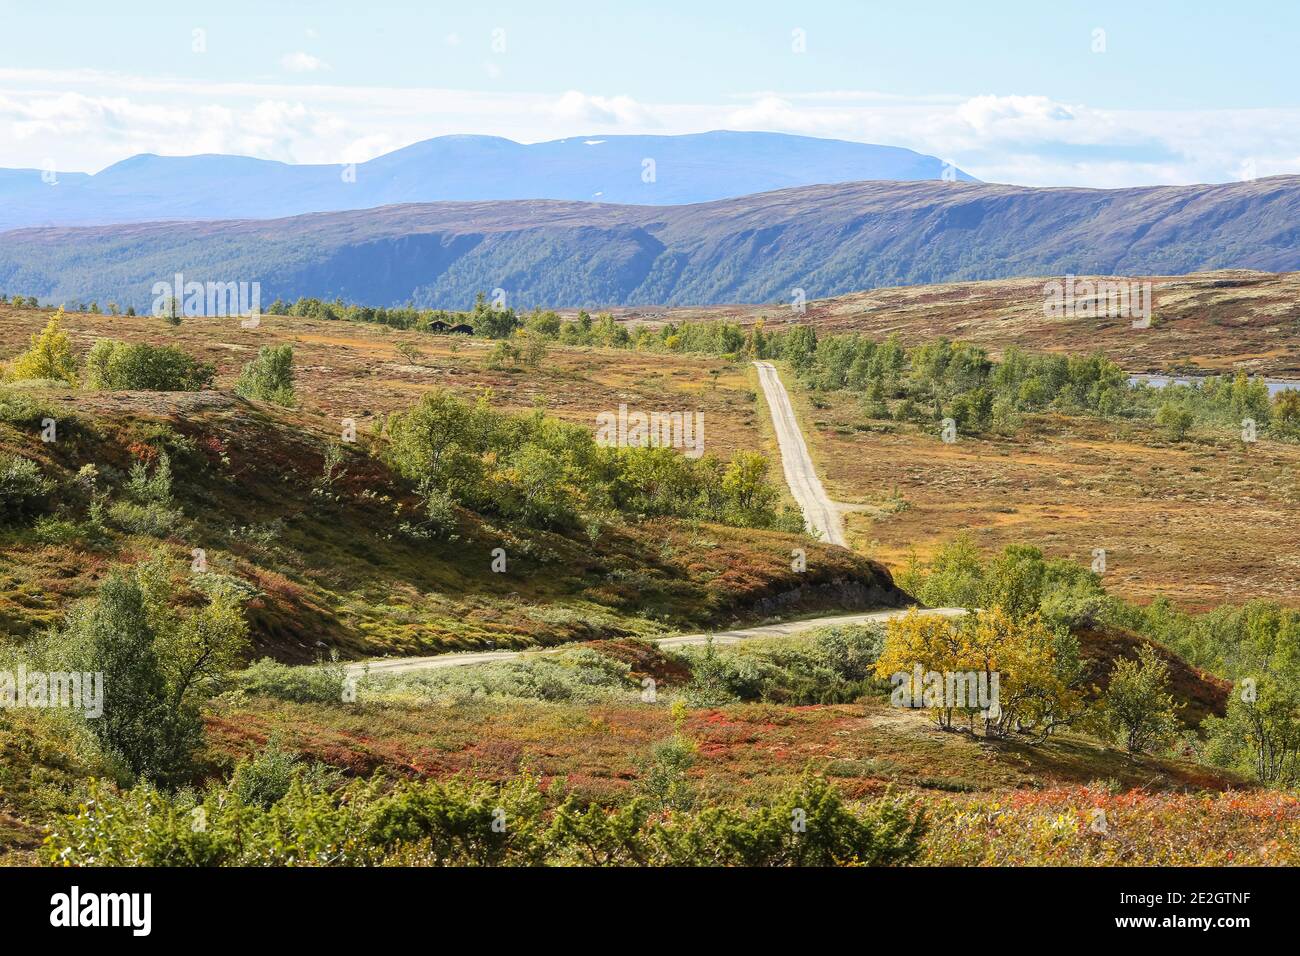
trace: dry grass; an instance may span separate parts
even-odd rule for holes
[[[1027,421],[1015,437],[962,437],[951,445],[913,426],[869,421],[848,394],[818,395],[827,408],[812,408],[805,393],[792,394],[804,423],[810,450],[822,468],[829,495],[852,506],[845,515],[849,539],[856,548],[898,569],[913,550],[923,559],[960,530],[967,529],[990,551],[1015,543],[1035,544],[1048,555],[1090,565],[1095,549],[1106,550],[1105,586],[1114,594],[1143,602],[1162,594],[1190,610],[1261,598],[1300,605],[1300,578],[1292,544],[1300,535],[1300,446],[1268,440],[1249,447],[1222,434],[1171,445],[1150,425],[1110,423],[1083,417],[1040,416]]]
[[[77,351],[84,354],[99,337],[177,346],[218,368],[216,388],[230,390],[243,367],[263,345],[294,344],[298,396],[303,412],[336,422],[348,416],[362,428],[377,415],[410,407],[426,392],[439,387],[470,398],[489,389],[498,407],[521,410],[540,406],[558,417],[595,428],[597,414],[627,404],[631,410],[700,411],[705,415],[705,452],[724,458],[759,445],[761,410],[745,369],[712,357],[640,353],[625,350],[552,347],[537,369],[489,370],[487,359],[492,343],[458,336],[437,336],[374,325],[264,316],[259,329],[241,329],[238,319],[186,319],[175,329],[157,318],[71,314],[64,323]],[[30,334],[40,331],[50,316],[50,310],[16,310],[0,304],[0,363],[26,349]],[[396,349],[403,342],[422,353],[414,365]]]

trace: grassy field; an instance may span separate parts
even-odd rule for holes
[[[802,417],[811,454],[823,469],[823,480],[832,498],[846,505],[846,527],[853,546],[897,569],[914,552],[924,559],[960,529],[972,531],[982,548],[998,550],[1010,543],[1034,544],[1049,555],[1091,564],[1096,549],[1106,550],[1105,583],[1110,592],[1142,602],[1161,595],[1190,610],[1262,597],[1300,605],[1300,565],[1290,544],[1300,535],[1300,445],[1266,440],[1247,446],[1226,434],[1194,434],[1185,442],[1171,443],[1153,426],[1138,422],[1118,424],[1082,417],[1042,415],[1028,419],[1014,436],[961,436],[951,445],[913,425],[869,420],[852,397],[841,393],[811,395],[796,387],[791,395]]]
[[[217,367],[216,388],[232,388],[241,368],[264,345],[292,343],[302,412],[333,423],[346,417],[355,419],[361,431],[377,416],[412,406],[424,392],[438,387],[470,398],[489,390],[497,407],[521,410],[542,407],[555,416],[594,428],[597,414],[627,404],[630,409],[704,412],[706,451],[727,459],[736,450],[756,448],[763,424],[753,382],[746,366],[698,355],[640,354],[623,350],[552,348],[537,368],[491,369],[488,360],[491,342],[462,336],[438,336],[375,325],[321,321],[265,315],[257,329],[242,329],[237,319],[187,318],[176,328],[154,318],[82,314],[69,315],[64,327],[80,352],[100,338],[174,345]],[[16,310],[0,303],[0,363],[25,349],[30,335],[41,330],[49,315],[48,310]],[[415,348],[415,362],[398,347]]]

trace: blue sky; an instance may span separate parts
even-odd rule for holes
[[[432,135],[472,131],[531,141],[581,134],[675,133],[717,128],[766,129],[906,146],[949,159],[983,179],[1020,183],[1110,186],[1237,179],[1300,170],[1300,110],[1295,73],[1300,4],[1180,2],[789,2],[708,3],[676,1],[516,4],[223,2],[186,4],[142,2],[58,4],[0,0],[7,49],[0,69],[0,163],[92,172],[137,152],[234,152],[296,162],[354,162]]]

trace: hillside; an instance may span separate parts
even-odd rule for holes
[[[1064,188],[1043,189],[951,182],[875,182],[811,186],[684,206],[638,206],[548,201],[436,203],[270,219],[18,230],[0,234],[0,290],[55,302],[110,301],[147,311],[154,301],[153,285],[181,273],[189,281],[260,282],[264,306],[277,297],[319,296],[381,305],[413,302],[419,306],[468,307],[477,293],[501,288],[513,307],[636,304],[789,303],[797,288],[810,300],[884,286],[1057,274],[1171,275],[1211,269],[1242,268],[1279,271],[1299,269],[1300,176],[1221,185],[1107,190]]]
[[[1240,369],[1274,378],[1300,378],[1300,273],[1275,273],[1244,270],[1223,270],[1178,276],[1156,275],[1130,277],[1152,283],[1153,320],[1149,329],[1133,330],[1131,318],[1077,315],[1057,318],[1045,314],[1044,277],[882,288],[808,300],[804,314],[769,305],[741,305],[663,309],[629,307],[615,310],[616,317],[633,324],[725,319],[747,325],[761,319],[771,329],[794,323],[811,324],[821,333],[858,332],[879,339],[896,334],[904,344],[913,345],[942,336],[987,347],[996,355],[1012,345],[1033,352],[1046,351],[1085,354],[1097,349],[1132,373],[1208,374]],[[1078,281],[1099,281],[1108,277],[1078,274]]]
[[[386,397],[364,352],[351,364],[337,341],[316,347],[333,355],[333,367],[307,366],[298,385],[306,400],[298,411],[247,401],[223,389],[198,392],[81,392],[44,388],[0,389],[0,455],[27,458],[58,486],[63,505],[85,496],[76,476],[92,464],[109,502],[123,501],[128,472],[138,462],[154,468],[164,452],[171,459],[173,506],[165,528],[100,527],[59,520],[0,532],[0,644],[28,640],[60,620],[74,601],[89,594],[111,564],[139,560],[159,544],[179,559],[202,547],[212,572],[239,580],[252,597],[248,610],[254,654],[308,662],[333,648],[346,658],[475,648],[544,646],[577,639],[693,630],[771,616],[866,604],[897,605],[905,600],[883,567],[842,550],[822,547],[798,535],[666,519],[629,520],[566,533],[538,530],[462,509],[450,540],[409,540],[398,527],[417,504],[411,486],[371,453],[375,416],[413,405],[420,394],[441,386],[472,399],[497,380],[502,408],[531,405],[504,373],[483,373],[480,348],[448,353],[442,367],[389,363],[408,386]],[[742,381],[715,385],[703,407],[717,409],[719,429],[730,414],[743,442],[746,412],[728,406],[745,400]],[[679,388],[675,374],[697,366],[692,360],[639,382],[648,406]],[[583,409],[567,409],[573,419],[587,423],[618,394],[586,387]],[[129,339],[129,319],[83,316],[70,324],[101,322],[101,332]],[[340,446],[338,421],[344,416],[357,419],[358,444]],[[795,575],[788,556],[795,546],[808,548],[808,573]],[[59,422],[60,440],[42,443],[39,423],[48,416]],[[491,552],[501,546],[511,555],[506,574],[491,571]],[[343,462],[328,470],[324,456],[331,447],[342,450]],[[573,374],[558,366],[549,375],[574,387]],[[231,350],[199,332],[210,348],[229,356]],[[315,388],[331,378],[350,393]],[[217,379],[230,384],[235,368]]]
[[[866,180],[940,180],[944,162],[908,149],[776,133],[717,131],[679,136],[576,136],[528,145],[493,136],[450,135],[419,142],[350,167],[339,165],[298,165],[231,155],[162,156],[142,153],[93,174],[56,172],[57,186],[42,170],[0,170],[0,230],[30,226],[79,225],[183,219],[268,218],[414,202],[533,199],[580,200],[661,205],[701,202],[794,186]],[[958,180],[973,181],[965,172],[955,171]]]

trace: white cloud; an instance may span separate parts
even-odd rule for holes
[[[330,69],[329,64],[314,55],[300,51],[283,55],[280,61],[282,69],[287,72],[296,73],[314,73]]]
[[[139,152],[177,153],[226,152],[294,162],[329,163],[358,162],[419,140],[452,133],[490,134],[530,142],[594,133],[682,133],[724,128],[779,131],[906,147],[954,162],[980,179],[1029,185],[1084,185],[1101,187],[1223,181],[1240,178],[1248,161],[1259,176],[1300,172],[1300,109],[1148,111],[1112,110],[1030,94],[903,97],[851,90],[794,93],[763,91],[717,103],[640,102],[630,97],[572,90],[556,95],[493,90],[340,86],[314,81],[216,82],[169,76],[142,76],[90,70],[0,68],[0,167],[42,167],[52,158],[59,169],[92,172]]]
[[[1040,130],[1046,124],[1068,123],[1075,120],[1075,114],[1067,107],[1042,96],[1004,96],[982,95],[967,100],[958,107],[955,114],[976,131],[989,131],[997,128],[1017,130]]]
[[[605,97],[588,95],[576,90],[569,90],[547,108],[547,112],[559,122],[612,126],[623,126],[627,125],[648,126],[657,125],[651,113],[631,98],[626,96]]]

